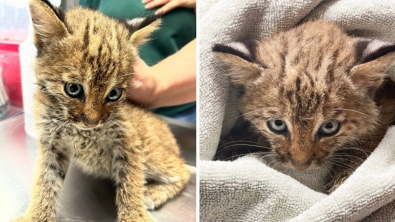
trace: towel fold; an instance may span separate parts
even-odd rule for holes
[[[394,150],[395,138],[395,125],[387,131],[385,137],[378,147],[370,156],[339,188],[329,195],[314,191],[314,187],[323,187],[323,183],[317,185],[314,181],[325,182],[319,178],[325,177],[325,173],[315,172],[303,175],[292,175],[292,172],[301,173],[297,171],[287,171],[288,175],[271,168],[262,163],[259,157],[248,155],[233,162],[205,161],[200,161],[200,221],[265,221],[269,222],[284,221],[300,222],[361,221],[395,221],[395,154]],[[306,181],[303,185],[300,181]]]

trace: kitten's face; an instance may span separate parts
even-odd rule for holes
[[[216,45],[213,49],[215,53],[224,64],[230,70],[229,74],[234,85],[245,92],[239,102],[239,106],[243,116],[253,124],[258,131],[267,137],[278,160],[299,170],[320,166],[328,161],[336,161],[334,151],[350,148],[363,138],[369,135],[375,128],[378,120],[379,110],[373,101],[375,89],[380,86],[384,78],[384,72],[394,58],[394,54],[386,55],[389,50],[373,51],[370,44],[377,45],[377,41],[351,39],[337,27],[324,21],[318,21],[309,23],[284,33],[277,34],[271,41],[242,43],[233,43],[226,45]],[[375,54],[376,57],[369,57],[369,53]]]
[[[363,136],[374,130],[378,117],[378,110],[371,98],[355,92],[353,85],[346,79],[337,79],[336,84],[327,84],[319,77],[326,76],[321,74],[313,75],[312,79],[317,77],[318,81],[311,82],[309,77],[305,75],[285,75],[284,79],[274,78],[268,85],[262,79],[254,85],[245,88],[245,93],[239,102],[242,113],[247,113],[244,117],[252,123],[269,141],[273,150],[277,155],[277,159],[286,165],[293,167],[299,170],[320,166],[330,160],[334,151],[350,146],[359,140]],[[347,75],[340,72],[335,74],[336,78]]]
[[[133,20],[128,22],[121,22],[107,17],[98,12],[82,9],[72,10],[64,16],[57,8],[47,7],[48,3],[37,1],[30,4],[35,32],[35,43],[38,49],[38,54],[36,64],[36,75],[38,84],[41,88],[41,93],[52,101],[63,114],[63,118],[73,123],[80,129],[86,129],[101,125],[116,115],[118,105],[126,99],[126,91],[131,82],[133,74],[132,66],[137,54],[137,47],[144,42],[146,37],[154,30],[158,22],[150,18]]]
[[[76,124],[80,128],[87,128],[95,126],[105,122],[111,113],[116,113],[115,111],[117,104],[125,100],[126,91],[131,81],[133,72],[132,66],[135,56],[135,47],[128,40],[127,30],[119,24],[112,21],[110,22],[102,18],[98,20],[90,19],[85,19],[76,29],[72,29],[73,33],[64,38],[60,44],[56,44],[42,52],[43,56],[37,60],[37,65],[41,71],[38,75],[39,81],[45,84],[45,93],[55,96],[65,116],[65,118]],[[111,30],[110,26],[117,26]]]

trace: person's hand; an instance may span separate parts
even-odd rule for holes
[[[135,103],[139,104],[147,108],[154,108],[178,105],[188,103],[196,100],[196,40],[193,40],[178,51],[155,65],[150,67],[144,61],[139,58],[137,58],[133,65],[134,74],[133,79],[128,91],[127,97]]]
[[[133,79],[130,87],[128,91],[128,98],[138,104],[142,105],[147,108],[155,108],[156,106],[154,102],[157,95],[157,90],[158,82],[155,74],[151,67],[150,67],[141,59],[138,57],[133,66],[134,72]]]
[[[196,9],[196,0],[143,0],[142,3],[146,5],[146,9],[152,9],[161,6],[155,13],[156,14],[164,14],[178,7],[184,7],[194,9]]]

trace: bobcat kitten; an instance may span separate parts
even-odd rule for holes
[[[377,40],[350,37],[336,25],[320,20],[307,22],[291,30],[274,35],[270,40],[264,39],[246,42],[235,42],[227,44],[218,44],[213,47],[213,52],[228,70],[232,84],[244,92],[239,102],[240,111],[256,132],[266,138],[277,161],[299,170],[305,170],[309,168],[322,167],[327,163],[331,163],[331,178],[327,185],[329,192],[337,188],[362,162],[373,151],[384,136],[387,129],[395,119],[395,83],[387,77],[386,71],[395,58],[395,45]]]
[[[56,205],[70,161],[74,161],[85,173],[113,180],[116,188],[116,201],[118,212],[118,221],[153,221],[146,209],[154,209],[176,195],[182,190],[189,179],[189,172],[180,156],[180,151],[175,139],[166,124],[149,112],[129,102],[126,97],[126,92],[133,78],[132,64],[137,56],[138,48],[157,27],[161,21],[155,17],[140,18],[127,21],[121,21],[109,18],[96,11],[80,8],[75,9],[63,14],[59,9],[55,8],[46,0],[30,0],[29,5],[34,27],[34,42],[38,50],[35,67],[38,89],[35,96],[34,115],[38,134],[39,156],[37,174],[35,180],[31,202],[26,214],[15,220],[30,222],[56,221]]]

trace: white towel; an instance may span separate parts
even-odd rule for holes
[[[329,196],[315,191],[319,190],[319,184],[312,182],[325,175],[292,175],[296,180],[266,166],[254,157],[248,156],[233,162],[216,162],[210,161],[214,156],[221,134],[226,134],[232,127],[235,119],[239,114],[236,104],[238,94],[213,58],[211,47],[216,43],[226,43],[238,40],[272,35],[277,32],[289,29],[306,20],[322,18],[340,25],[349,33],[362,37],[375,38],[386,41],[395,42],[395,2],[391,0],[332,0],[328,1],[314,0],[297,0],[293,1],[277,0],[209,0],[199,2],[200,34],[200,98],[199,102],[200,124],[199,128],[200,146],[200,159],[205,160],[200,163],[201,221],[361,221],[395,221],[395,132],[395,128],[390,129],[382,143],[361,167],[341,186]]]
[[[200,161],[200,221],[265,221],[269,222],[284,221],[300,222],[313,221],[321,222],[332,221],[370,221],[380,222],[395,221],[395,152],[394,148],[395,140],[395,125],[387,131],[385,137],[378,147],[370,156],[339,188],[329,195],[314,191],[308,186],[314,186],[314,181],[322,176],[318,173],[307,174],[304,178],[299,177],[298,180],[305,180],[305,185],[292,178],[265,165],[257,158],[252,155],[248,155],[233,162],[207,161]]]

